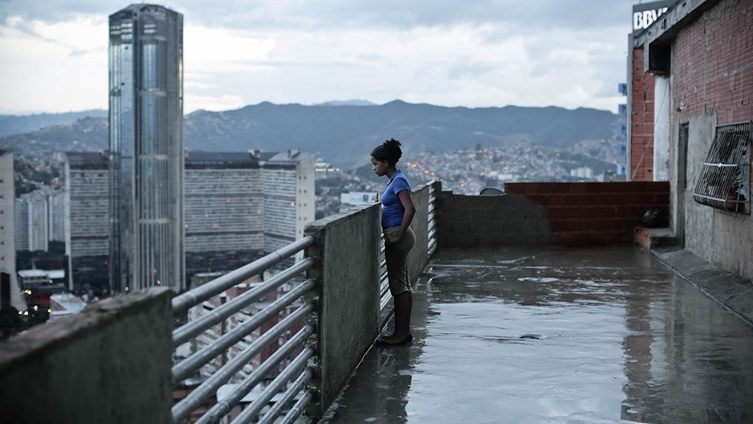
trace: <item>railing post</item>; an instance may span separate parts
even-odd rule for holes
[[[306,278],[315,284],[313,289],[305,297],[307,303],[313,306],[313,310],[306,323],[314,330],[305,342],[305,346],[313,351],[313,355],[306,365],[312,376],[306,385],[306,390],[311,396],[311,400],[306,408],[305,415],[315,422],[321,417],[323,410],[322,406],[321,387],[322,386],[320,336],[321,298],[323,291],[323,271],[322,256],[324,241],[324,227],[309,226],[305,230],[305,235],[314,237],[314,244],[308,247],[304,252],[304,256],[315,260],[314,266],[306,271]]]

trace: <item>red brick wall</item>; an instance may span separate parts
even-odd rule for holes
[[[631,161],[629,169],[631,181],[653,181],[653,153],[654,87],[654,74],[644,72],[644,52],[643,48],[633,49],[632,64],[631,111]]]
[[[749,121],[753,120],[753,0],[723,0],[706,12],[697,20],[681,30],[672,46],[673,102],[674,109],[680,108],[678,115],[681,122],[687,122],[690,117],[706,113],[716,112],[719,125]]]
[[[505,183],[506,192],[520,194],[543,207],[548,218],[554,243],[569,245],[591,245],[633,241],[633,229],[638,226],[645,211],[650,208],[660,209],[665,215],[669,209],[669,182],[637,182],[582,183]]]

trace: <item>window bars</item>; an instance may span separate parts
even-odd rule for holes
[[[693,197],[696,202],[720,209],[738,213],[750,214],[750,202],[751,192],[750,188],[751,144],[753,137],[753,126],[751,122],[745,123],[721,126],[717,127],[715,138],[704,163],[703,168],[694,190]]]

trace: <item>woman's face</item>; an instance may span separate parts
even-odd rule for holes
[[[388,162],[386,161],[382,161],[375,159],[372,155],[371,161],[372,165],[372,169],[377,176],[382,176],[386,175],[388,166]]]

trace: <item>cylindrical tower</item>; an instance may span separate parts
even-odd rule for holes
[[[182,15],[161,6],[136,3],[110,16],[109,63],[109,99],[110,233],[110,287],[116,293],[163,284],[181,292],[185,287],[184,277],[183,178],[184,159],[182,130],[183,110]]]

